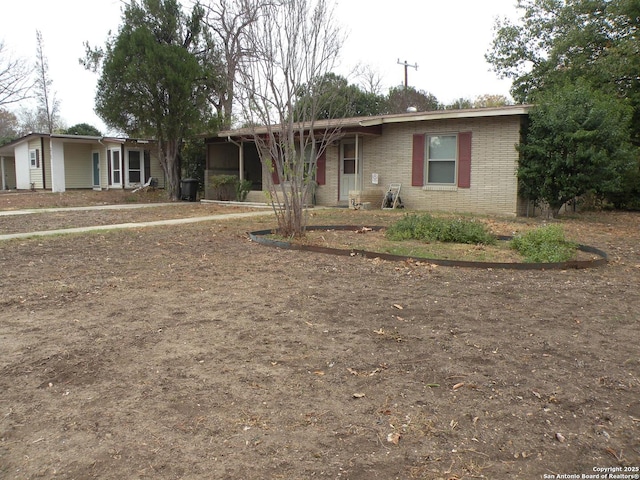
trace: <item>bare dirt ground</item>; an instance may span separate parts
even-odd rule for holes
[[[591,213],[560,220],[569,237],[609,252],[610,263],[599,269],[560,271],[519,271],[434,267],[428,264],[333,256],[269,248],[247,240],[246,232],[274,226],[270,217],[6,241],[0,243],[0,478],[84,478],[377,479],[549,478],[557,474],[596,475],[611,467],[633,479],[640,464],[640,213]],[[343,210],[314,212],[310,223],[381,224],[400,214]],[[178,211],[212,207],[195,204],[154,208],[153,219]],[[72,223],[98,221],[102,212],[73,212]],[[0,209],[26,207],[28,195],[7,206],[1,194]],[[47,214],[20,216],[34,228]],[[123,211],[109,220],[120,224],[135,213]],[[0,230],[8,233],[16,227],[0,216]],[[87,204],[70,194],[56,202]],[[61,217],[46,228],[58,228],[70,219]],[[37,206],[51,206],[51,198],[44,197]]]

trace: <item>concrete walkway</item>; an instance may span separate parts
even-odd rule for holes
[[[201,222],[269,215],[273,214],[273,210],[265,210],[263,211],[258,211],[238,213],[220,214],[201,217],[191,217],[185,218],[153,221],[94,226],[20,233],[12,234],[4,234],[0,235],[0,241],[6,240],[58,235],[90,232],[119,229],[127,229],[160,226],[168,226]],[[0,212],[0,216],[5,215],[14,215],[38,213],[68,211],[124,209],[180,205],[179,203],[169,203],[167,204],[159,203],[157,204],[119,205],[111,205],[84,207],[71,207],[57,208],[35,209],[8,211]]]
[[[131,204],[99,205],[80,207],[62,207],[38,208],[0,211],[0,216],[10,216],[31,214],[59,212],[78,211],[103,210],[134,209],[153,207],[160,207],[184,205],[184,203],[175,203],[162,203],[140,204]]]

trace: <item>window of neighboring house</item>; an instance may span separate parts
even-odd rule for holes
[[[35,169],[40,168],[40,165],[39,150],[35,149],[31,150],[29,150],[30,166],[31,168]]]
[[[120,150],[115,149],[111,151],[112,169],[112,185],[121,185],[121,167]]]
[[[436,184],[455,185],[456,181],[457,135],[434,135],[427,137],[426,174],[427,184]]]
[[[128,150],[128,168],[129,184],[141,183],[143,165],[141,157],[141,150]]]

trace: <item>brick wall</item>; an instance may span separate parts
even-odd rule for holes
[[[389,124],[383,125],[382,136],[362,136],[361,150],[362,154],[363,180],[362,201],[370,201],[373,208],[378,208],[390,183],[402,183],[401,197],[405,206],[410,209],[433,211],[450,211],[510,215],[516,215],[518,207],[516,171],[518,156],[516,148],[520,138],[520,116],[503,116],[466,119],[453,119]],[[460,188],[453,186],[433,186],[411,187],[412,139],[414,134],[452,134],[472,131],[471,188]],[[326,185],[318,188],[317,197],[319,205],[338,205],[339,182],[339,146],[332,146],[327,150]],[[378,185],[372,183],[372,173],[378,173]]]

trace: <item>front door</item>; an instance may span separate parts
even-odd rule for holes
[[[100,188],[100,157],[99,152],[92,152],[93,177],[93,188]]]
[[[349,201],[349,191],[354,191],[361,190],[362,154],[361,143],[358,143],[358,148],[356,148],[356,139],[348,139],[341,142],[340,153],[340,186],[339,201]]]

